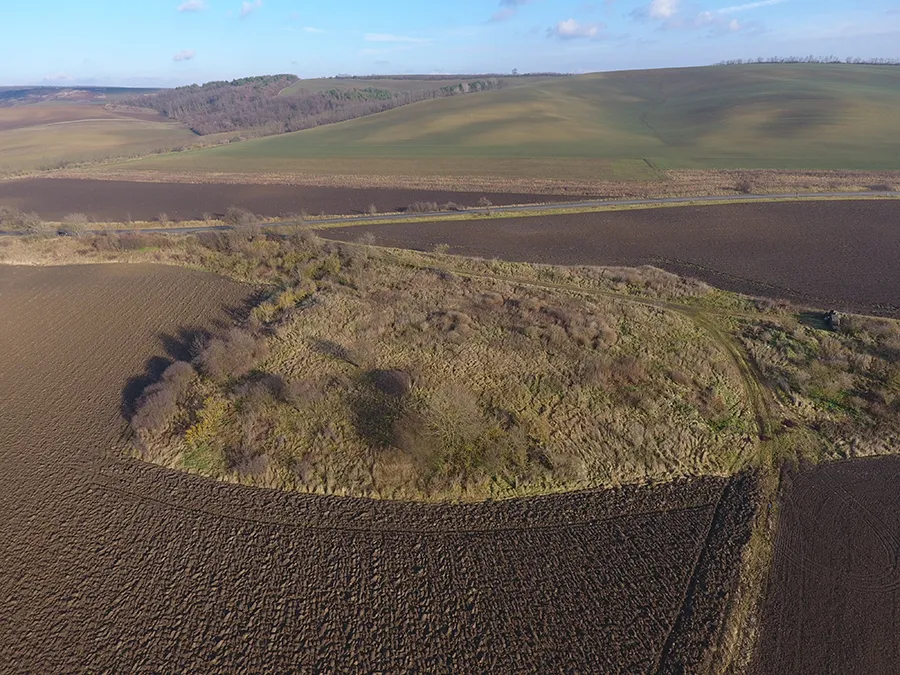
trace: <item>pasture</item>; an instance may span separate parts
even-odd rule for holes
[[[502,90],[419,103],[340,124],[134,163],[130,168],[163,171],[226,172],[238,163],[243,171],[359,173],[405,175],[470,175],[649,180],[659,179],[661,170],[751,168],[900,170],[900,141],[895,111],[900,101],[900,73],[897,68],[810,64],[711,67],[603,73],[545,80]]]

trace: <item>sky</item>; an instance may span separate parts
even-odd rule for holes
[[[45,84],[64,85],[169,86],[271,73],[293,73],[303,77],[383,73],[586,72],[658,67],[705,65],[728,59],[801,55],[900,58],[900,0],[317,0],[5,0],[0,19],[0,85]]]

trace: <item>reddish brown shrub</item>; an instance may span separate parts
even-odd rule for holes
[[[203,373],[216,380],[224,380],[234,377],[240,377],[249,373],[258,362],[267,356],[268,352],[267,345],[263,339],[246,331],[234,328],[222,337],[211,339],[197,357],[196,362]]]

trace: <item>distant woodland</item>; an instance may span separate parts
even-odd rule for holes
[[[900,60],[887,58],[875,58],[847,57],[843,59],[835,56],[810,56],[770,57],[759,57],[755,59],[736,59],[719,62],[715,65],[739,65],[762,64],[796,64],[807,63],[830,64],[871,65],[877,65],[900,66]]]
[[[280,74],[186,86],[123,100],[124,105],[153,109],[174,120],[184,123],[199,135],[247,131],[252,129],[254,135],[270,135],[301,130],[369,115],[419,101],[503,88],[506,83],[498,76],[479,76],[449,85],[441,85],[437,78],[434,89],[414,91],[392,91],[373,87],[337,88],[325,91],[293,90],[286,96],[281,93],[299,81],[295,75]]]

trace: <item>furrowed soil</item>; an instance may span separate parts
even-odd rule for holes
[[[788,478],[785,485],[774,560],[763,618],[763,629],[752,673],[894,673],[900,660],[900,632],[897,621],[900,610],[900,508],[900,482],[900,457],[884,457],[872,459],[859,459],[816,467]]]
[[[567,265],[630,266],[650,264],[681,275],[696,277],[725,290],[888,316],[900,316],[900,203],[893,201],[848,201],[761,203],[669,208],[488,220],[470,220],[430,223],[402,223],[330,229],[322,233],[329,238],[353,241],[370,232],[378,245],[427,250],[446,243],[451,253],[509,260]]]
[[[0,460],[4,464],[0,508],[0,671],[54,672],[78,670],[281,671],[393,671],[462,672],[635,671],[696,672],[707,659],[719,629],[755,505],[755,478],[702,478],[655,487],[635,487],[495,503],[427,505],[291,494],[215,482],[127,459],[112,451],[126,428],[124,414],[140,384],[134,373],[159,372],[195,332],[230,320],[248,298],[248,289],[208,274],[167,267],[106,264],[65,267],[0,267]]]
[[[373,204],[379,213],[404,210],[415,202],[457,203],[462,206],[474,206],[485,193],[424,190],[370,188],[366,189],[276,185],[161,183],[67,179],[22,179],[0,182],[0,204],[17,208],[25,212],[35,212],[44,219],[57,221],[71,213],[82,213],[97,221],[155,220],[164,212],[172,221],[199,220],[206,214],[221,218],[230,206],[240,207],[264,217],[294,216],[305,212],[309,214],[364,214]],[[496,205],[565,201],[569,197],[513,193],[489,193],[490,201]]]

